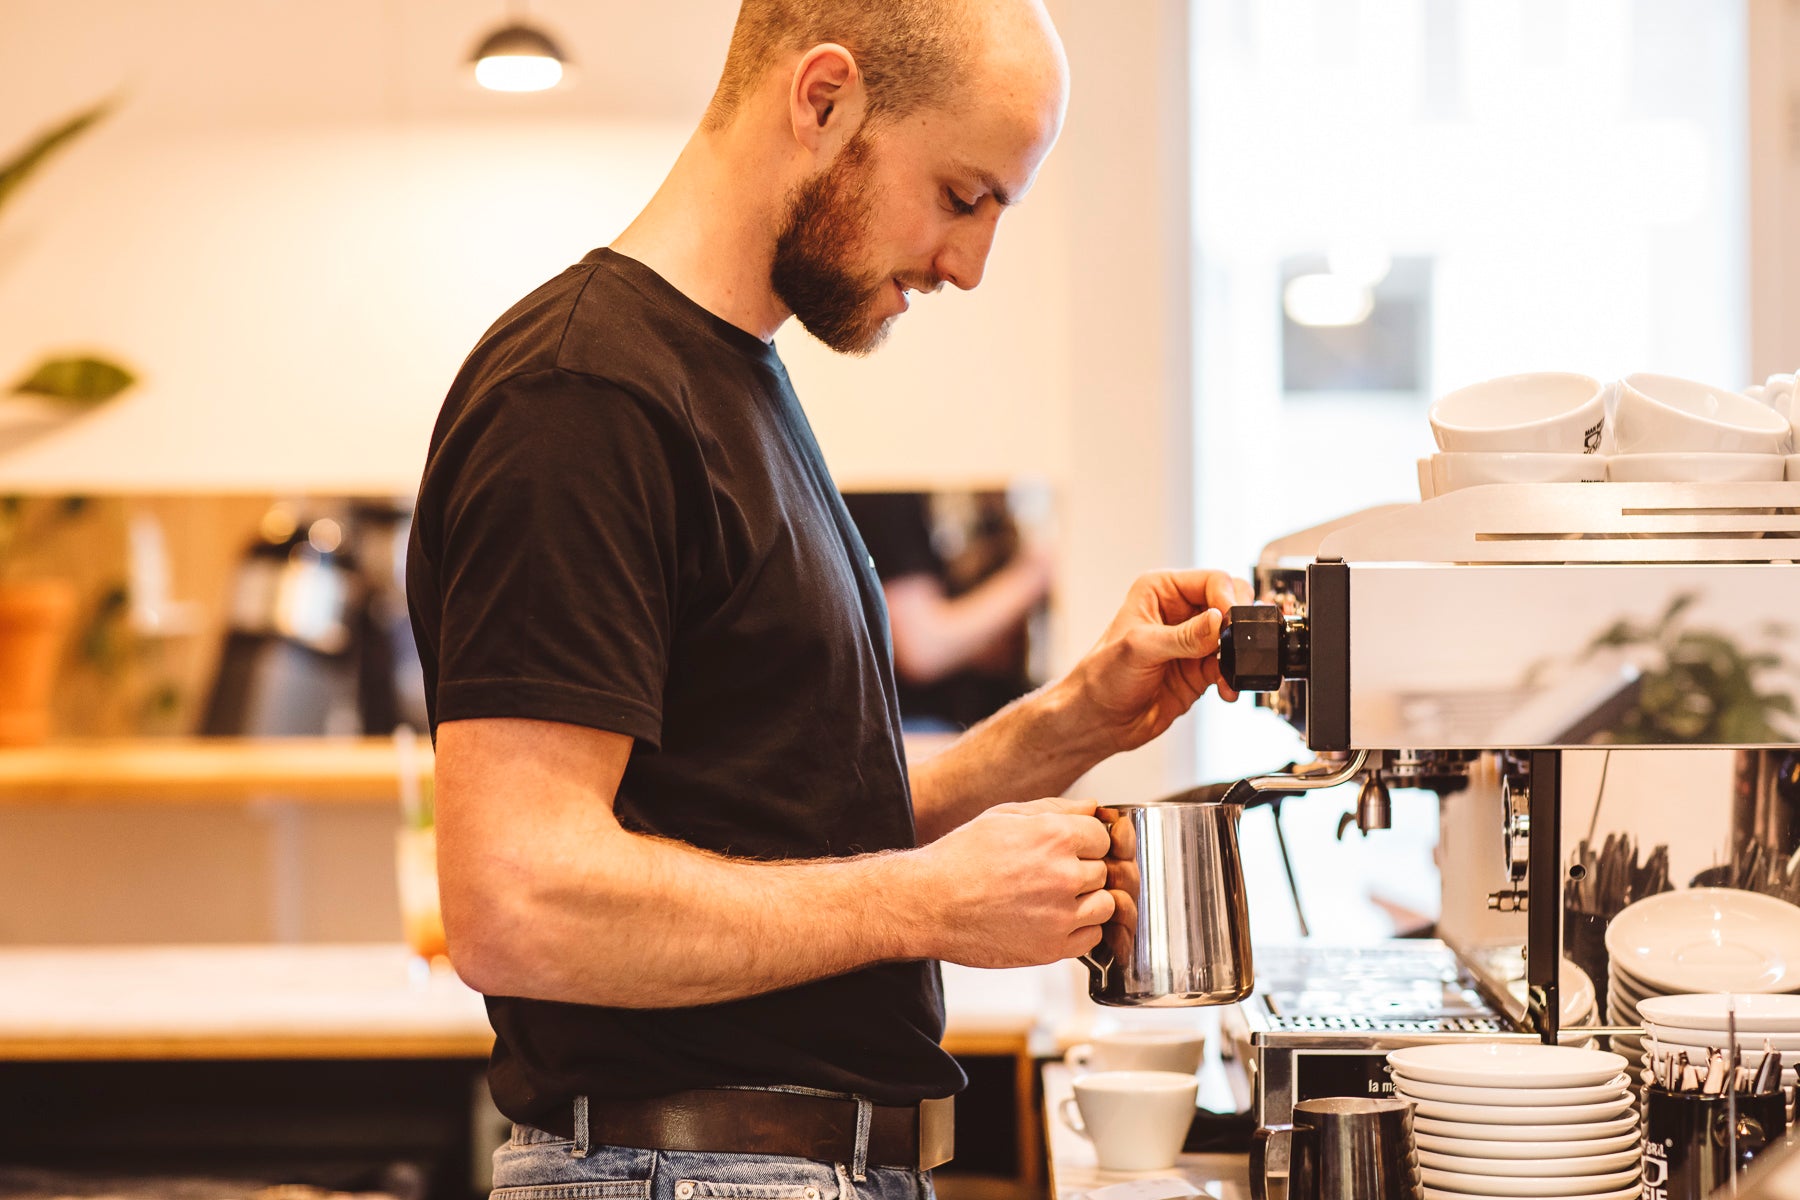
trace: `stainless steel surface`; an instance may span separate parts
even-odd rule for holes
[[[1567,564],[1658,563],[1683,565],[1782,562],[1794,558],[1800,533],[1800,506],[1792,483],[1681,484],[1677,483],[1567,483],[1487,486],[1461,489],[1422,503],[1368,510],[1271,544],[1288,549],[1284,561],[1311,541],[1316,558],[1338,557],[1350,563]]]
[[[1246,893],[1237,836],[1238,806],[1212,802],[1115,806],[1098,814],[1110,826],[1112,842],[1107,861],[1108,888],[1120,894],[1118,911],[1105,928],[1102,943],[1082,959],[1089,969],[1090,997],[1104,1005],[1164,1007],[1229,1004],[1249,996],[1254,978]]]
[[[1793,751],[1740,751],[1737,755],[1732,802],[1732,861],[1742,864],[1754,857],[1760,861],[1761,872],[1744,871],[1746,882],[1734,885],[1770,892],[1792,902],[1800,893],[1800,753]]]
[[[1388,789],[1377,773],[1371,773],[1365,778],[1359,792],[1354,820],[1361,832],[1365,835],[1372,831],[1391,828],[1392,820],[1391,800]]]
[[[1368,759],[1368,751],[1360,750],[1343,762],[1324,756],[1314,762],[1297,767],[1291,771],[1247,778],[1244,783],[1255,792],[1275,792],[1283,794],[1332,788],[1350,781],[1362,771]]]
[[[1244,1050],[1262,1124],[1285,1121],[1296,1103],[1323,1095],[1379,1095],[1382,1052],[1410,1042],[1515,1039],[1566,1040],[1591,1036],[1592,1028],[1563,1030],[1557,988],[1562,957],[1562,750],[1598,745],[1619,749],[1734,748],[1793,756],[1800,748],[1800,484],[1568,484],[1469,488],[1418,504],[1367,510],[1269,543],[1254,570],[1258,601],[1307,630],[1303,655],[1268,638],[1268,613],[1248,614],[1245,674],[1282,681],[1257,701],[1289,721],[1313,751],[1363,759],[1363,824],[1379,822],[1378,786],[1425,788],[1456,802],[1481,801],[1480,868],[1445,873],[1444,929],[1457,938],[1519,921],[1478,908],[1498,881],[1503,902],[1525,916],[1527,994],[1535,1007],[1409,1022],[1372,995],[1344,995],[1339,1005],[1269,1006],[1262,991],[1242,1008]],[[1800,800],[1790,821],[1779,810],[1775,770],[1759,759],[1740,800],[1739,839],[1761,843],[1766,861],[1800,872]],[[1278,970],[1262,946],[1264,975]],[[1274,779],[1268,789],[1301,790]]]
[[[1530,1036],[1495,1001],[1505,990],[1485,988],[1468,961],[1440,940],[1409,939],[1372,945],[1336,945],[1311,941],[1260,946],[1258,982],[1252,996],[1223,1014],[1222,1025],[1250,1080],[1253,1116],[1260,1125],[1288,1122],[1297,1102],[1331,1096],[1377,1096],[1393,1094],[1384,1056],[1391,1049],[1448,1041],[1530,1040]],[[1285,1143],[1273,1148],[1278,1161],[1285,1161]]]
[[[1800,640],[1789,617],[1800,602],[1800,489],[1791,484],[1611,484],[1508,485],[1462,489],[1423,503],[1366,510],[1277,540],[1266,546],[1255,571],[1259,601],[1307,624],[1315,642],[1329,619],[1306,572],[1329,560],[1349,567],[1353,644],[1343,650],[1353,676],[1328,705],[1350,707],[1348,738],[1308,731],[1308,692],[1318,681],[1295,676],[1256,698],[1301,730],[1314,747],[1525,750],[1533,747],[1706,745],[1754,747],[1800,745],[1800,724],[1778,707],[1764,705],[1767,723],[1745,719],[1742,695],[1800,697]],[[1685,716],[1661,722],[1641,719],[1663,695],[1699,687],[1730,717],[1690,730]],[[1720,645],[1730,643],[1751,677],[1696,684],[1679,664]],[[1651,635],[1678,601],[1685,605],[1669,632],[1691,636],[1685,645]],[[1629,626],[1647,635],[1618,640],[1618,631]]]
[[[1800,605],[1800,570],[1787,563],[1579,563],[1558,565],[1350,562],[1348,566],[1348,708],[1349,746],[1372,749],[1416,748],[1519,751],[1535,748],[1792,745],[1800,738],[1800,729],[1785,706],[1800,700],[1800,641],[1788,630]],[[1307,619],[1316,633],[1327,616],[1316,602]],[[1800,556],[1800,543],[1755,543],[1781,546]]]
[[[1295,1105],[1292,1123],[1259,1128],[1252,1141],[1250,1179],[1254,1200],[1267,1200],[1267,1147],[1272,1138],[1286,1133],[1291,1139],[1287,1194],[1289,1200],[1422,1200],[1422,1181],[1412,1131],[1412,1103],[1395,1098],[1336,1097],[1308,1100]]]

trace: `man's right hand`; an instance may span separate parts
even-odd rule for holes
[[[1045,964],[1085,953],[1100,940],[1102,925],[1113,915],[1114,901],[1106,889],[1109,830],[1096,818],[1092,801],[1053,798],[999,805],[915,852],[923,869],[921,910],[935,926],[924,935],[933,957],[967,966],[995,968]]]

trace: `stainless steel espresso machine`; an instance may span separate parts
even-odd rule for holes
[[[1584,869],[1565,862],[1561,836],[1564,751],[1604,747],[1676,754],[1705,748],[1790,753],[1798,740],[1792,697],[1800,692],[1800,488],[1794,484],[1573,484],[1475,486],[1419,503],[1368,510],[1269,544],[1255,570],[1256,603],[1233,609],[1220,653],[1226,681],[1295,726],[1317,761],[1234,786],[1227,804],[1301,793],[1321,779],[1361,783],[1357,820],[1366,829],[1385,825],[1387,788],[1420,787],[1488,807],[1504,851],[1487,907],[1524,914],[1523,1001],[1506,990],[1492,956],[1454,939],[1356,950],[1258,948],[1258,987],[1234,1014],[1260,1125],[1286,1121],[1296,1099],[1379,1091],[1387,1050],[1422,1042],[1507,1036],[1559,1041],[1564,1020],[1559,992],[1563,891]]]

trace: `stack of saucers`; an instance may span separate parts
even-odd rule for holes
[[[1800,989],[1800,907],[1760,893],[1724,888],[1697,888],[1654,895],[1627,906],[1609,924],[1605,938],[1610,961],[1607,1012],[1609,1024],[1644,1025],[1643,1004],[1653,998],[1700,993],[1773,994]],[[1620,1034],[1611,1039],[1613,1047],[1633,1060],[1633,1068],[1643,1065],[1643,1038]]]
[[[1567,1200],[1633,1200],[1640,1195],[1641,1142],[1625,1061],[1618,1053],[1525,1042],[1440,1044],[1405,1048],[1387,1055],[1398,1095],[1415,1104],[1414,1129],[1426,1200],[1496,1200],[1503,1197],[1534,1197]]]
[[[1639,1007],[1648,1039],[1654,1039],[1658,1053],[1666,1057],[1686,1053],[1690,1062],[1703,1064],[1714,1050],[1730,1050],[1732,1039],[1731,1029],[1735,1026],[1738,1063],[1755,1071],[1767,1051],[1778,1053],[1782,1059],[1781,1086],[1790,1088],[1796,1085],[1795,1063],[1800,1063],[1800,995],[1741,994],[1737,995],[1714,993],[1655,997],[1644,1000]]]

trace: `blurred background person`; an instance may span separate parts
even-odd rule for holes
[[[915,733],[950,732],[968,728],[1042,682],[1033,671],[1033,625],[1041,626],[1054,574],[1054,557],[1046,536],[1022,533],[1003,492],[864,492],[844,495],[881,579],[889,610],[899,700],[905,731]]]

